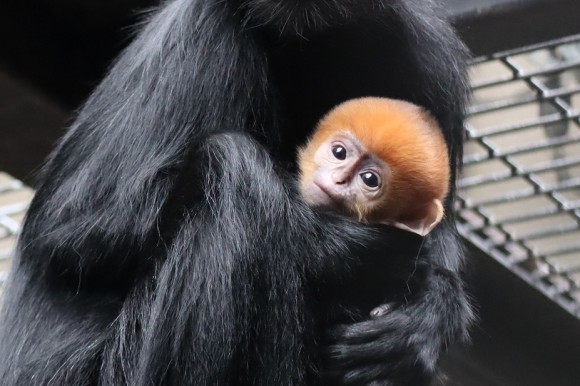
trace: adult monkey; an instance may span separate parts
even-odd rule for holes
[[[418,253],[419,241],[395,229],[379,230],[309,209],[288,186],[297,145],[304,140],[321,115],[343,100],[368,95],[405,99],[428,108],[444,129],[454,171],[461,157],[462,118],[466,92],[464,50],[447,24],[434,15],[428,1],[177,0],[166,3],[147,23],[79,113],[75,123],[49,159],[23,229],[2,312],[0,339],[0,376],[4,384],[228,384],[294,385],[327,382],[421,384],[429,379],[442,348],[464,333],[470,317],[469,305],[456,273],[462,260],[451,216],[426,241],[419,259],[437,266],[425,276],[427,290],[396,305],[383,316],[370,319],[363,314],[379,304],[360,305],[348,323],[331,329],[327,361],[319,359],[317,335],[322,324],[316,302],[343,284],[357,286],[351,272],[368,269],[387,275],[398,265],[383,270],[385,262],[411,260]],[[367,298],[378,303],[382,298],[368,292]]]

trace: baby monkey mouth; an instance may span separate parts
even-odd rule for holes
[[[338,195],[332,192],[326,187],[322,184],[318,183],[317,181],[313,181],[312,184],[314,187],[314,189],[318,191],[316,195],[317,197],[317,204],[319,205],[336,209],[341,209],[344,205],[344,200],[345,198]]]

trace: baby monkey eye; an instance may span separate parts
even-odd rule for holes
[[[339,145],[336,145],[332,147],[332,152],[335,158],[339,160],[345,160],[346,158],[347,153],[345,148],[343,146]]]
[[[364,184],[371,188],[375,188],[379,186],[379,179],[377,175],[375,173],[371,172],[365,172],[360,174],[360,176]]]

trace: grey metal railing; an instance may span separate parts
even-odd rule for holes
[[[474,95],[466,127],[467,137],[463,175],[459,182],[460,198],[458,205],[460,233],[470,241],[576,316],[580,318],[580,34],[565,38],[477,58],[473,61],[471,78]]]

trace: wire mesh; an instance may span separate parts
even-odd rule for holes
[[[580,316],[580,34],[565,38],[475,59],[471,67],[471,82],[474,94],[466,126],[467,138],[464,157],[464,170],[459,182],[459,228],[462,235],[576,316]]]
[[[21,182],[0,171],[0,288],[3,286],[7,276],[13,251],[20,228],[30,201],[33,195],[33,191]]]

